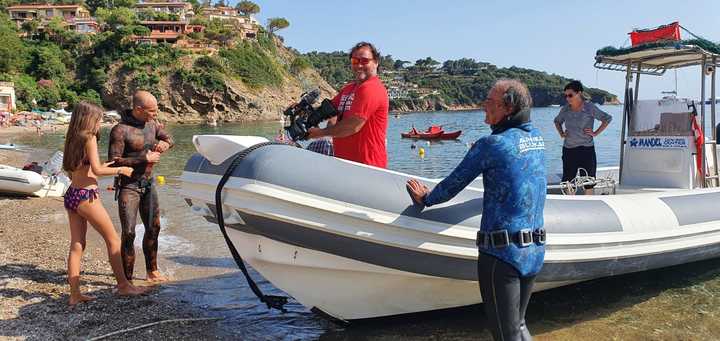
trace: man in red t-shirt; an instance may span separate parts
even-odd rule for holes
[[[351,51],[351,67],[356,79],[344,86],[332,101],[338,112],[337,116],[329,120],[326,128],[310,128],[308,138],[317,138],[325,136],[333,137],[334,156],[341,158],[382,168],[387,168],[386,135],[388,120],[389,101],[387,91],[377,74],[380,55],[372,44],[365,42],[356,44]]]

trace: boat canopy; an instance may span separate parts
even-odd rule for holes
[[[620,171],[618,184],[622,185],[657,186],[680,188],[711,187],[720,186],[720,165],[718,161],[716,121],[716,71],[720,61],[720,45],[696,35],[674,22],[670,24],[651,29],[631,31],[632,46],[619,48],[609,46],[598,50],[595,57],[595,68],[625,72],[625,97],[620,140]],[[700,103],[706,103],[706,77],[710,75],[710,118],[711,134],[706,134],[706,105],[701,105],[696,109],[694,101],[679,101],[673,98],[639,101],[640,74],[661,76],[669,69],[675,69],[700,65]],[[687,31],[694,39],[680,40],[679,28]],[[667,172],[671,167],[675,170],[674,174]],[[630,84],[635,77],[635,85]],[[706,141],[705,136],[713,137]]]
[[[704,39],[693,39],[684,41],[651,43],[628,48],[605,47],[597,51],[595,58],[595,68],[626,72],[629,64],[632,68],[630,72],[662,76],[666,70],[704,64],[717,65],[720,60],[720,46]]]

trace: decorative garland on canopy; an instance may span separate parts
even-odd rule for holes
[[[697,39],[692,39],[677,41],[665,41],[649,43],[633,47],[619,48],[608,46],[600,49],[596,52],[596,56],[606,56],[611,57],[651,49],[665,47],[674,47],[678,49],[685,45],[690,45],[699,47],[709,52],[716,54],[720,54],[720,45],[705,39],[699,38]]]

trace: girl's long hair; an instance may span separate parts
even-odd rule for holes
[[[99,133],[98,124],[102,117],[103,109],[98,106],[87,102],[83,101],[76,104],[73,111],[67,132],[65,140],[63,163],[63,168],[66,172],[71,173],[82,165],[87,156],[85,147],[88,140],[93,136],[98,137]]]

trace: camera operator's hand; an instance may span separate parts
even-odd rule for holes
[[[308,132],[307,139],[312,139],[319,138],[325,136],[324,131],[323,129],[317,127],[313,127],[309,129],[308,128]]]

